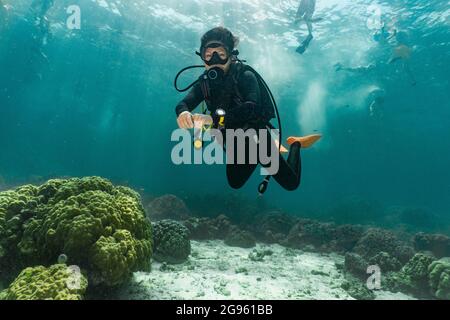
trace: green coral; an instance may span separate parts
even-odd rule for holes
[[[400,270],[410,277],[412,281],[418,283],[426,281],[428,276],[428,267],[435,259],[431,256],[426,254],[418,253]]]
[[[91,266],[93,270],[97,270],[95,276],[101,283],[103,279],[108,279],[109,284],[113,285],[121,283],[131,275],[130,271],[130,267],[135,270],[149,270],[150,266],[150,259],[142,259],[142,257],[146,257],[151,250],[151,246],[148,240],[138,240],[127,230],[118,230],[111,236],[107,237],[101,236],[99,240],[95,243],[91,250]]]
[[[362,256],[363,258],[368,259],[372,258],[380,252],[387,252],[391,257],[395,257],[400,263],[404,264],[414,256],[414,249],[407,243],[401,240],[392,232],[385,230],[375,228],[371,228],[366,231],[354,248],[354,252]]]
[[[27,268],[21,272],[14,282],[10,285],[8,289],[4,291],[0,294],[0,299],[7,300],[81,300],[87,288],[88,283],[86,278],[81,273],[77,272],[63,264],[58,264],[48,268],[41,266],[31,268]]]
[[[347,276],[346,280],[341,284],[341,288],[347,292],[352,298],[359,300],[374,300],[376,297],[375,293],[371,290],[369,290],[365,284],[357,279],[350,276]]]
[[[16,248],[21,240],[23,231],[23,225],[26,220],[29,219],[35,215],[35,210],[38,204],[37,193],[37,188],[28,184],[27,186],[23,186],[13,191],[8,191],[0,192],[0,269],[8,272],[12,268],[22,269],[25,265],[23,260],[19,259],[20,253]]]
[[[184,225],[173,220],[162,220],[153,224],[154,253],[154,257],[156,261],[171,263],[175,264],[184,262],[187,259],[191,252],[190,236],[189,231]]]
[[[146,218],[138,194],[129,188],[113,185],[110,181],[97,177],[88,177],[80,179],[54,179],[38,187],[27,186],[11,191],[0,193],[0,248],[9,248],[0,260],[5,260],[14,265],[18,263],[53,264],[61,253],[66,254],[70,263],[76,264],[87,271],[92,283],[98,285],[116,286],[126,281],[133,271],[148,270],[152,253],[151,226]]]
[[[428,267],[429,275],[429,283],[433,293],[436,298],[441,299],[450,300],[450,258],[444,258],[434,262]]]
[[[421,253],[417,253],[407,262],[399,272],[393,272],[388,274],[384,282],[388,290],[396,292],[397,291],[401,291],[414,294],[421,297],[423,296],[427,296],[429,291],[428,278],[429,270],[428,272],[429,266],[433,263],[434,259],[432,256]]]
[[[369,259],[369,265],[375,265],[379,266],[382,272],[385,272],[396,271],[400,270],[402,266],[400,262],[396,258],[385,252],[379,252],[374,256]]]

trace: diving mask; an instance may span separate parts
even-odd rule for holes
[[[212,42],[201,48],[200,52],[196,52],[201,58],[205,63],[205,64],[209,66],[214,65],[224,65],[229,61],[230,57],[229,51],[225,45],[223,43],[219,42]],[[218,48],[221,47],[225,49],[227,56],[228,57],[224,59],[220,57],[220,54],[216,51],[214,51],[210,59],[206,60],[205,53],[206,55],[206,50],[212,48]]]
[[[211,59],[207,60],[204,60],[205,64],[209,65],[207,66],[216,65],[225,65],[229,60],[228,56],[226,59],[222,59],[217,51],[214,51],[213,55],[212,55]]]

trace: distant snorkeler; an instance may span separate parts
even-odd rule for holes
[[[296,16],[295,23],[298,23],[304,21],[308,28],[308,35],[307,37],[296,50],[299,54],[303,54],[309,46],[309,45],[313,38],[313,28],[312,23],[323,20],[320,18],[313,18],[314,12],[315,12],[316,0],[301,0]]]
[[[344,71],[357,74],[366,74],[376,69],[376,64],[372,63],[365,66],[351,67],[345,67],[342,63],[338,63],[334,65],[334,67],[336,72],[343,71]]]
[[[412,48],[408,44],[408,38],[407,33],[403,31],[399,31],[396,25],[396,19],[393,19],[388,26],[386,22],[383,22],[380,29],[376,32],[374,36],[374,40],[381,43],[390,41],[394,39],[394,48],[391,57],[388,62],[388,64],[392,64],[399,61],[403,63],[403,66],[406,73],[410,80],[411,85],[415,86],[417,82],[411,70],[409,62],[412,52]]]
[[[383,117],[384,110],[385,94],[385,90],[377,88],[370,92],[368,98],[370,102],[368,108],[370,116],[374,118],[379,119]],[[365,66],[351,67],[345,67],[342,63],[338,63],[334,65],[336,72],[343,71],[359,75],[367,75],[376,70],[377,66],[376,64],[372,63]]]
[[[399,61],[403,64],[403,67],[409,79],[412,86],[416,86],[417,82],[413,73],[410,66],[410,60],[413,49],[408,45],[408,37],[406,32],[395,29],[393,37],[394,37],[396,43],[391,57],[388,62],[388,64],[392,64]]]
[[[375,71],[378,66],[377,63],[371,63],[364,65],[354,67],[344,66],[341,62],[337,62],[334,66],[336,72],[344,71],[347,72],[360,75],[366,75],[371,72]],[[374,41],[381,43],[390,40],[395,34],[390,29],[387,25],[385,21],[383,21],[380,28],[376,30],[373,36]]]
[[[395,39],[395,46],[392,54],[390,58],[387,63],[389,65],[393,64],[397,62],[401,62],[406,73],[409,79],[412,86],[415,86],[417,82],[411,70],[409,62],[412,52],[412,48],[406,44],[406,34],[403,32],[399,32],[395,30],[385,39],[388,40]],[[344,66],[341,62],[334,64],[335,72],[344,71],[361,75],[365,75],[371,72],[375,72],[378,67],[380,67],[387,64],[385,63],[371,63],[365,66],[349,67]]]
[[[175,88],[180,92],[190,90],[186,97],[176,106],[177,123],[180,128],[187,129],[193,128],[196,122],[202,121],[206,114],[194,114],[190,113],[201,103],[205,101],[207,109],[210,113],[212,127],[223,132],[227,129],[244,129],[242,130],[254,129],[256,133],[253,137],[256,141],[260,141],[260,129],[266,129],[268,133],[267,150],[272,150],[271,146],[276,146],[279,163],[279,170],[273,176],[278,183],[284,188],[291,191],[299,188],[301,175],[301,166],[300,149],[310,147],[322,136],[317,134],[303,137],[288,137],[287,142],[290,147],[288,159],[284,159],[280,152],[289,151],[279,143],[278,138],[271,135],[269,130],[274,128],[270,122],[278,113],[275,101],[267,85],[257,72],[238,58],[239,53],[236,49],[239,40],[227,29],[220,26],[205,33],[201,39],[200,51],[197,53],[203,61],[203,65],[187,67],[181,70],[175,79]],[[263,164],[258,156],[257,163],[250,163],[247,158],[242,165],[235,161],[227,161],[226,172],[229,185],[236,189],[243,187],[259,164],[266,168],[268,164]],[[186,70],[197,67],[205,68],[205,72],[192,84],[184,89],[178,89],[177,80],[180,74]],[[230,143],[234,148],[234,155],[236,156],[245,149],[246,155],[250,154],[249,140],[246,138],[245,145],[238,148],[237,143]],[[258,190],[260,195],[264,193],[271,176],[269,174],[259,186]],[[222,146],[226,145],[226,135],[223,134],[224,140]],[[281,132],[281,123],[278,115],[279,127]],[[258,149],[261,143],[257,143]]]

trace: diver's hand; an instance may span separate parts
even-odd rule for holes
[[[184,129],[190,129],[194,127],[193,119],[193,115],[188,111],[184,111],[178,116],[177,121],[179,128]]]
[[[197,124],[200,126],[209,125],[213,124],[213,120],[211,116],[203,114],[193,114],[192,117],[193,123],[194,121],[194,126],[197,126]]]

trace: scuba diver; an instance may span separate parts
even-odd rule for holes
[[[336,72],[342,71],[346,71],[352,73],[358,74],[362,74],[362,75],[375,70],[377,65],[372,63],[365,66],[351,67],[345,67],[342,63],[338,62],[340,63],[336,63],[334,66]]]
[[[298,23],[302,21],[306,23],[308,30],[308,35],[307,37],[296,50],[299,54],[303,54],[305,52],[313,38],[313,28],[312,23],[322,20],[321,18],[312,19],[315,11],[316,0],[301,0],[296,16],[295,23]]]
[[[200,103],[205,102],[212,119],[213,127],[218,129],[222,132],[226,129],[255,129],[256,140],[260,149],[259,129],[275,129],[269,122],[277,115],[281,142],[281,125],[275,100],[266,83],[256,71],[238,58],[239,51],[235,49],[239,41],[227,28],[217,27],[205,33],[201,39],[201,46],[198,54],[204,63],[199,66],[193,66],[182,69],[175,78],[175,88],[180,92],[190,90],[186,97],[176,106],[177,123],[180,128],[187,129],[193,128],[196,122],[204,115],[191,113]],[[275,174],[267,176],[259,186],[258,190],[261,196],[266,190],[271,176],[284,188],[291,191],[297,189],[300,184],[301,172],[300,148],[310,148],[322,136],[317,134],[303,137],[288,137],[287,142],[290,147],[289,155],[287,160],[282,157],[281,152],[288,152],[270,132],[266,150],[277,150],[276,156],[279,160],[279,168]],[[266,168],[268,168],[258,156],[257,163],[249,163],[247,157],[244,164],[239,164],[235,161],[227,161],[226,170],[227,178],[230,186],[236,189],[241,188],[248,180],[259,164]],[[188,69],[197,67],[206,69],[199,79],[185,89],[178,89],[177,80],[180,74]],[[245,140],[246,155],[249,154],[249,140]],[[234,142],[234,155],[237,155],[238,145]],[[225,137],[222,146],[226,145]]]

